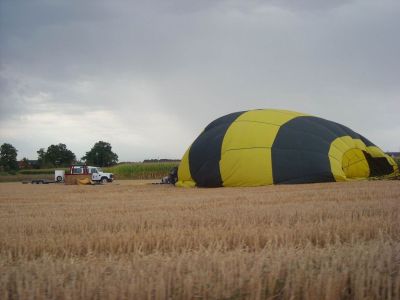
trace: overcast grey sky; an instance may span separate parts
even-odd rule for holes
[[[364,135],[384,150],[400,151],[400,1],[396,0],[319,0],[214,0],[196,1],[174,0],[126,1],[88,0],[0,0],[0,143],[10,142],[19,150],[18,156],[34,159],[39,148],[62,142],[80,158],[97,140],[109,141],[122,161],[136,161],[148,158],[180,158],[185,150],[207,124],[214,119],[228,113],[255,108],[280,108],[308,113],[341,123]]]

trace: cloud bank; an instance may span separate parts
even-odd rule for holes
[[[364,135],[385,150],[400,151],[400,124],[397,117],[400,107],[400,42],[397,31],[400,26],[400,2],[387,0],[377,1],[318,1],[314,0],[258,1],[135,1],[6,1],[0,3],[0,142],[11,142],[19,151],[19,157],[35,158],[38,148],[63,141],[79,158],[98,140],[110,141],[121,160],[140,160],[148,158],[179,158],[197,135],[213,119],[231,112],[255,108],[281,108],[309,113],[341,123]]]

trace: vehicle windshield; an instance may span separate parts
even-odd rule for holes
[[[103,172],[101,168],[97,167],[97,171],[99,172]]]

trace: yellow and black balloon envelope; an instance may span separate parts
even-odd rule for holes
[[[381,176],[395,176],[400,172],[394,160],[366,138],[343,125],[310,115],[284,110],[263,109],[238,112],[232,113],[219,118],[210,123],[191,145],[182,158],[178,171],[178,181],[175,185],[188,187],[257,186],[275,184],[291,184],[342,181]]]

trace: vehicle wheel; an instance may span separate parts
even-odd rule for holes
[[[61,182],[62,180],[62,176],[57,176],[56,180],[57,182]]]
[[[108,181],[106,177],[102,177],[101,179],[101,183],[104,184],[106,184]]]

